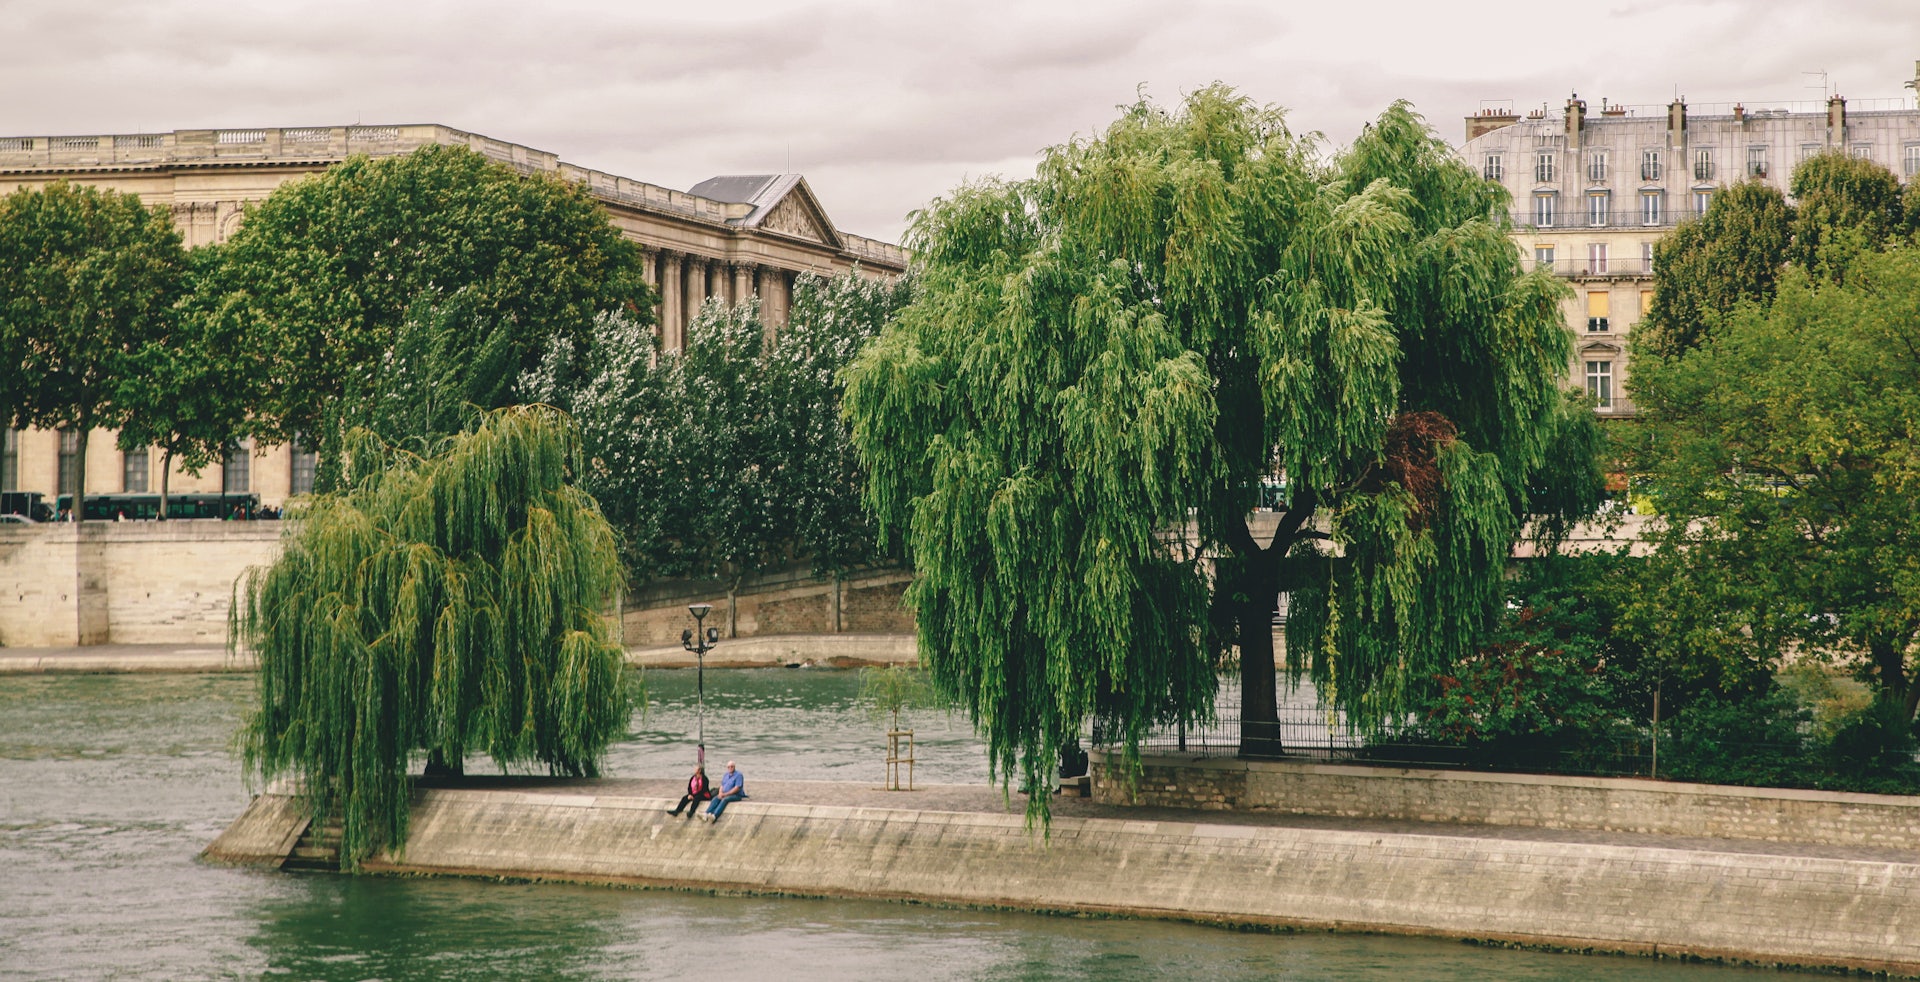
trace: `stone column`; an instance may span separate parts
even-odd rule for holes
[[[681,330],[682,304],[681,288],[682,284],[681,258],[677,253],[663,252],[661,262],[661,312],[659,328],[663,351],[679,351],[683,345],[683,334]]]
[[[749,264],[733,263],[730,267],[732,284],[731,291],[731,301],[735,304],[746,303],[754,293],[752,282],[752,268]]]
[[[728,295],[728,286],[725,263],[716,259],[707,264],[706,295],[710,298],[719,298],[725,303],[732,303],[731,299]]]
[[[779,276],[779,271],[767,266],[759,266],[756,270],[756,292],[759,298],[762,320],[771,331],[776,325],[775,320],[778,308],[775,296],[776,282]]]
[[[685,306],[683,313],[680,333],[681,347],[685,347],[688,329],[694,320],[700,307],[706,298],[706,259],[688,254],[683,265]]]

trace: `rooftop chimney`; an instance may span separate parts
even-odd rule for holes
[[[1738,124],[1743,124],[1745,120],[1745,110],[1743,104],[1735,103],[1732,110],[1734,121]]]
[[[1480,110],[1477,114],[1466,117],[1466,137],[1469,141],[1487,133],[1518,122],[1520,117],[1509,109],[1492,108]]]
[[[1827,104],[1828,126],[1828,146],[1836,148],[1844,147],[1846,140],[1846,100],[1838,94],[1830,97]]]
[[[1565,122],[1566,150],[1579,150],[1581,132],[1583,128],[1586,109],[1586,103],[1578,98],[1577,93],[1572,93],[1566,105]]]
[[[1687,124],[1686,105],[1683,99],[1676,99],[1668,105],[1668,120],[1667,124],[1669,147],[1674,150],[1684,149],[1686,142],[1686,128]]]

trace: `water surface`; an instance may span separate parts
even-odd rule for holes
[[[1430,939],[1242,932],[1164,922],[1058,917],[877,902],[731,897],[672,892],[451,880],[298,875],[207,866],[193,857],[243,808],[248,796],[230,743],[252,697],[251,676],[0,676],[0,978],[149,979],[689,979],[713,975],[716,958],[738,979],[1233,980],[1648,980],[1706,982],[1783,977],[1777,973],[1626,958],[1495,950]],[[880,781],[884,726],[857,707],[852,672],[763,670],[707,672],[706,736],[711,757],[738,759],[749,774],[767,779]],[[612,775],[679,775],[691,757],[693,671],[656,671],[648,678],[654,704],[610,756]],[[981,747],[963,724],[924,712],[911,719],[921,742],[921,778],[937,782],[986,780]]]

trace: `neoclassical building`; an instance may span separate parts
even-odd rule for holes
[[[145,203],[169,207],[188,247],[218,242],[233,234],[250,203],[261,201],[281,183],[317,173],[354,155],[396,156],[430,144],[464,146],[515,169],[580,182],[604,205],[617,229],[642,248],[648,280],[659,290],[661,340],[669,351],[682,347],[689,319],[710,297],[735,302],[758,296],[771,324],[785,323],[794,277],[802,273],[896,276],[905,271],[907,256],[901,247],[838,230],[800,174],[721,175],[683,192],[565,163],[555,154],[436,124],[193,130],[140,134],[0,137],[0,195],[62,179],[138,194]],[[256,492],[270,506],[311,487],[312,457],[285,447],[249,447],[197,478],[176,472],[169,483],[172,490]],[[78,434],[0,430],[0,490],[40,491],[49,498],[69,491]],[[160,456],[142,451],[122,454],[104,430],[88,440],[87,493],[159,490]]]
[[[1689,106],[1682,98],[1660,107],[1602,103],[1596,113],[1576,94],[1558,114],[1541,107],[1524,115],[1498,109],[1467,117],[1461,156],[1487,179],[1502,183],[1513,195],[1513,238],[1527,266],[1548,269],[1567,280],[1576,294],[1566,305],[1567,320],[1578,341],[1569,380],[1594,396],[1603,415],[1632,415],[1633,407],[1623,387],[1630,374],[1627,339],[1652,299],[1654,243],[1678,222],[1702,214],[1717,189],[1742,180],[1761,180],[1785,192],[1796,164],[1817,153],[1835,151],[1878,162],[1909,183],[1920,171],[1920,112],[1912,98],[1854,102],[1833,95],[1822,104]]]

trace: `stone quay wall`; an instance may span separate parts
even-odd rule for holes
[[[9,647],[54,647],[107,644],[225,644],[228,612],[236,581],[251,566],[270,564],[278,555],[285,526],[277,522],[226,522],[210,520],[179,520],[164,522],[103,522],[0,525],[0,644]]]
[[[367,864],[372,872],[482,876],[682,888],[725,892],[902,899],[1046,911],[1108,913],[1224,924],[1428,935],[1594,951],[1718,958],[1759,963],[1920,973],[1920,924],[1909,915],[1920,902],[1920,856],[1846,858],[1695,848],[1688,844],[1554,841],[1171,821],[1057,817],[1046,835],[1017,815],[740,802],[713,826],[668,817],[665,798],[596,796],[589,790],[555,792],[445,789],[418,792],[407,847]],[[243,816],[229,842],[217,842],[208,855],[276,851],[290,836],[254,833]],[[285,805],[264,794],[249,809],[267,815]]]
[[[851,633],[876,634],[913,634],[915,627],[912,614],[901,601],[912,574],[909,570],[890,569],[860,572],[838,582],[799,570],[774,573],[742,584],[730,597],[724,586],[708,582],[673,582],[658,584],[626,598],[623,613],[623,643],[632,648],[679,644],[680,632],[694,625],[685,607],[690,603],[707,602],[713,607],[704,624],[720,628],[722,637]]]
[[[1679,836],[1909,849],[1920,847],[1920,797],[1709,785],[1636,779],[1484,773],[1163,756],[1143,757],[1141,774],[1131,785],[1118,757],[1092,753],[1092,795],[1102,803],[1375,819],[1626,832]]]

